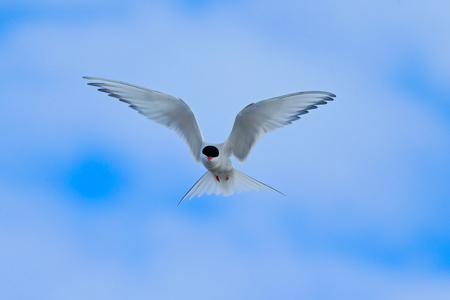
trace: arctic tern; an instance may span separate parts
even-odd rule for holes
[[[320,91],[308,91],[289,94],[249,104],[237,114],[231,133],[224,143],[218,144],[205,142],[193,112],[187,104],[179,98],[153,90],[124,82],[92,77],[82,77],[90,81],[88,85],[98,87],[98,90],[118,99],[148,118],[176,132],[188,145],[193,158],[196,163],[202,162],[207,171],[181,199],[178,205],[186,198],[192,199],[195,195],[199,197],[205,193],[209,195],[213,193],[228,196],[237,192],[262,189],[269,190],[284,194],[269,186],[248,176],[234,168],[230,159],[232,155],[241,163],[245,161],[258,140],[268,132],[292,123],[311,110],[332,100],[336,96],[332,93]]]

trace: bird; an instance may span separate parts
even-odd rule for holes
[[[187,198],[191,199],[195,196],[214,194],[228,196],[238,192],[254,190],[264,190],[273,191],[284,195],[283,193],[235,169],[230,159],[233,155],[241,163],[245,162],[254,146],[266,133],[290,124],[317,107],[333,100],[337,96],[332,93],[321,91],[305,91],[288,94],[252,103],[243,108],[237,115],[230,134],[224,143],[210,143],[205,141],[195,116],[190,107],[180,98],[143,87],[125,82],[95,77],[83,76],[83,78],[90,81],[88,85],[97,87],[99,91],[128,104],[132,108],[149,119],[174,131],[185,141],[195,162],[203,164],[207,171],[188,191],[177,204],[179,205]]]

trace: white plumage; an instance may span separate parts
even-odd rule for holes
[[[175,131],[188,145],[194,159],[197,163],[201,162],[208,170],[186,194],[179,203],[189,196],[190,200],[194,195],[215,194],[231,195],[237,192],[262,189],[271,190],[282,193],[252,178],[233,168],[230,157],[235,156],[240,162],[244,162],[257,141],[268,132],[292,123],[310,110],[333,100],[336,96],[332,93],[317,91],[302,92],[290,94],[265,100],[250,104],[240,111],[236,117],[231,133],[223,144],[214,144],[205,142],[194,114],[188,105],[179,98],[132,84],[113,80],[90,77],[82,77],[93,82],[87,84],[100,88],[98,90],[129,104],[130,107],[152,120]]]
[[[317,108],[317,105],[322,105],[328,103],[325,101],[332,101],[335,95],[327,92],[312,91],[310,92],[303,92],[295,93],[260,101],[249,105],[239,112],[236,117],[234,125],[230,135],[225,142],[224,146],[227,152],[235,156],[239,161],[244,162],[257,141],[268,132],[292,123],[292,121],[300,119],[300,115],[306,114],[309,110]]]

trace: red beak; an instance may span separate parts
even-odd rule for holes
[[[208,156],[208,161],[211,161],[212,157],[210,156]]]

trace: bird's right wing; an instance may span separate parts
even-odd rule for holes
[[[126,103],[131,107],[148,118],[158,123],[175,131],[188,145],[194,159],[198,164],[200,161],[200,156],[203,137],[195,117],[189,106],[179,98],[132,84],[113,80],[90,77],[82,77],[93,82],[87,84],[94,86],[99,87],[98,91],[108,93],[108,95]]]
[[[327,101],[332,101],[335,95],[327,92],[313,91],[295,93],[269,99],[250,104],[239,112],[236,118],[231,132],[224,144],[224,149],[229,155],[233,155],[241,162],[245,161],[254,146],[260,138],[268,132],[292,123],[294,121],[300,119],[300,115],[306,114],[309,110],[317,108],[317,105],[322,105],[327,103]]]

